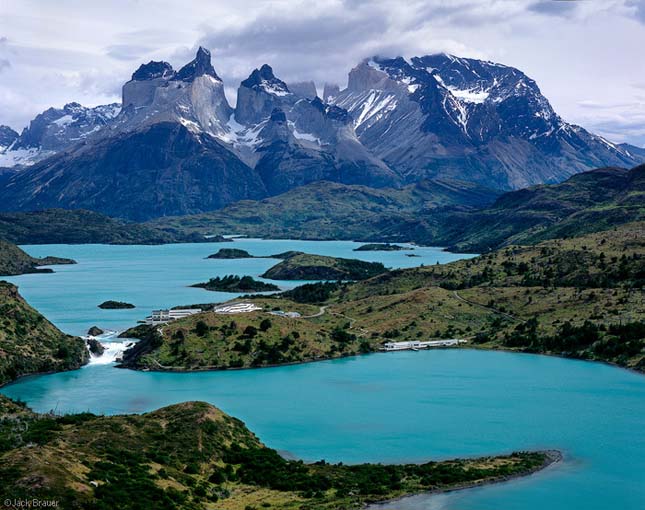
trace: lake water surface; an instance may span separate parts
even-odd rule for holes
[[[446,252],[438,248],[416,247],[413,251],[359,252],[352,251],[362,244],[349,241],[308,241],[239,239],[234,242],[223,243],[177,244],[154,246],[73,245],[37,245],[21,246],[31,255],[37,257],[50,255],[75,259],[79,264],[56,266],[53,274],[32,274],[3,278],[17,284],[24,298],[65,332],[77,335],[85,334],[91,326],[96,325],[104,329],[126,329],[147,316],[154,309],[199,303],[223,302],[237,296],[229,293],[211,292],[189,286],[216,276],[231,274],[258,276],[281,260],[261,258],[223,260],[205,258],[221,248],[240,248],[256,256],[266,256],[292,250],[325,255],[382,262],[388,268],[398,268],[443,263],[471,256]],[[96,306],[106,300],[126,301],[135,305],[135,310],[102,310]],[[291,288],[302,282],[275,282],[283,288]]]
[[[384,506],[389,509],[510,510],[645,509],[645,377],[607,365],[531,355],[458,349],[376,354],[346,359],[267,369],[184,374],[141,372],[117,369],[110,365],[89,365],[77,371],[25,378],[0,390],[6,395],[24,400],[37,411],[90,411],[109,414],[146,411],[185,400],[204,400],[243,420],[267,445],[306,460],[400,462],[503,453],[526,449],[557,448],[565,454],[564,462],[536,475],[504,484],[434,496],[416,496]],[[187,245],[160,247],[62,246],[26,247],[34,255],[70,256],[81,264],[58,268],[54,275],[30,275],[13,278],[27,299],[67,332],[80,333],[92,325],[122,327],[156,307],[203,301],[206,291],[184,287],[208,277],[234,272],[257,275],[273,264],[273,260],[221,261],[202,259],[223,245]],[[405,257],[404,252],[352,252],[352,243],[310,243],[303,251],[385,260],[388,266],[427,264],[447,254],[430,250],[422,259]],[[274,253],[301,246],[299,242],[247,240],[235,245],[256,254]],[[116,311],[111,319],[95,306],[105,299],[121,299],[138,304],[136,311]],[[146,261],[156,264],[158,271],[151,270]]]

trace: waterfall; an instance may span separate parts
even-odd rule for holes
[[[119,361],[124,351],[136,342],[132,339],[124,338],[122,339],[117,336],[121,333],[117,331],[106,331],[104,334],[95,337],[89,336],[82,337],[87,340],[92,339],[98,340],[104,348],[104,352],[100,355],[96,355],[90,352],[90,359],[88,364],[95,365],[109,364],[114,362]]]

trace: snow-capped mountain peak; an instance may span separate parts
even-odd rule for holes
[[[129,131],[160,122],[177,122],[194,132],[205,132],[216,136],[225,134],[231,130],[226,126],[232,111],[226,99],[222,82],[211,63],[211,53],[200,46],[194,59],[176,72],[165,62],[151,62],[142,66],[132,75],[132,79],[123,85],[122,98],[124,111],[112,128],[119,131]]]
[[[305,183],[321,179],[388,187],[429,178],[464,180],[500,189],[516,188],[538,183],[559,181],[579,171],[607,165],[630,166],[639,162],[629,151],[560,118],[540,90],[535,81],[517,69],[500,64],[443,54],[406,58],[370,57],[350,71],[346,89],[326,83],[320,100],[314,82],[298,82],[289,87],[267,63],[256,69],[239,86],[235,110],[227,103],[223,83],[212,65],[210,52],[200,46],[193,60],[176,71],[165,61],[151,61],[139,67],[122,89],[122,104],[87,108],[75,103],[47,110],[35,118],[19,137],[8,131],[0,142],[0,166],[30,163],[65,149],[63,157],[51,159],[52,164],[67,165],[67,160],[80,161],[79,172],[89,163],[99,145],[107,156],[112,145],[127,146],[130,139],[144,139],[163,161],[174,142],[190,145],[196,158],[202,149],[226,164],[255,177],[258,185],[271,195]],[[237,190],[234,175],[227,175],[231,180],[230,196],[244,196],[244,182]],[[34,167],[48,172],[47,161]],[[156,136],[167,140],[159,148]]]
[[[285,82],[275,77],[273,70],[268,64],[264,64],[258,69],[253,70],[249,77],[245,80],[241,82],[241,87],[252,89],[264,92],[271,95],[280,96],[285,96],[290,94],[289,88]]]
[[[106,126],[113,122],[121,110],[121,106],[117,103],[89,108],[72,101],[61,108],[50,108],[35,117],[10,146],[0,149],[0,167],[29,166],[59,151],[85,141]]]
[[[469,178],[487,185],[512,188],[543,182],[553,182],[594,166],[634,164],[634,160],[621,148],[607,143],[582,129],[575,130],[558,116],[533,80],[517,69],[496,63],[453,56],[444,53],[407,59],[374,57],[366,59],[349,72],[347,88],[329,97],[331,102],[349,111],[361,142],[398,172],[413,180],[421,177],[448,176],[461,179],[466,168],[470,168]]]
[[[217,74],[211,62],[211,55],[210,51],[200,46],[197,51],[195,59],[187,64],[178,71],[172,79],[187,82],[189,82],[201,76],[209,76],[220,82],[222,81]]]

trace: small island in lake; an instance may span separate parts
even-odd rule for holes
[[[191,285],[191,287],[196,287],[211,291],[230,292],[261,292],[276,291],[281,290],[277,285],[256,280],[249,276],[225,275],[227,276],[212,278],[207,282]]]
[[[279,254],[283,260],[265,272],[261,277],[277,280],[364,280],[388,271],[382,263],[361,261],[362,260],[340,258],[318,255],[307,254],[299,252],[288,252],[284,254]]]
[[[112,300],[108,300],[98,305],[98,308],[105,309],[131,309],[135,308],[135,305],[125,302]]]
[[[401,246],[399,245],[388,243],[369,243],[356,248],[352,251],[395,251],[412,250],[415,248]]]
[[[256,258],[250,254],[245,250],[233,248],[222,248],[217,252],[208,256],[207,259],[233,259]]]
[[[98,336],[104,334],[104,331],[100,328],[96,326],[92,326],[88,331],[87,334],[90,336]]]

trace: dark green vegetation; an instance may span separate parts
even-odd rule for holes
[[[220,237],[206,239],[203,235],[195,233],[186,233],[169,230],[165,231],[146,225],[133,223],[109,217],[99,213],[85,210],[48,209],[34,212],[8,212],[0,213],[0,238],[18,244],[81,244],[88,243],[111,244],[156,244],[190,242],[219,242],[227,240]]]
[[[161,328],[146,326],[139,326],[123,333],[125,337],[142,339],[124,354],[122,365],[127,368],[177,371],[258,367],[342,357],[372,351],[372,346],[352,331],[346,318],[336,315],[320,315],[320,307],[267,296],[252,298],[255,304],[263,308],[259,311],[231,315],[205,312],[166,324]],[[271,314],[275,310],[300,313],[301,317],[295,318]]]
[[[112,300],[108,300],[98,305],[98,308],[105,309],[131,309],[135,308],[135,305],[129,303],[118,301]]]
[[[451,247],[454,251],[483,252],[512,244],[533,244],[550,239],[573,237],[604,230],[611,227],[645,219],[645,164],[630,170],[615,168],[604,168],[575,175],[563,183],[552,185],[542,185],[504,194],[490,207],[477,211],[465,211],[449,210],[420,214],[415,221],[394,226],[391,230],[382,232],[383,238],[394,240],[413,240],[422,244],[432,244]]]
[[[278,280],[362,280],[386,272],[386,268],[381,263],[325,256],[300,253],[295,252],[265,272],[261,277]]]
[[[56,500],[60,509],[139,510],[144,500],[145,507],[154,510],[215,508],[225,510],[247,510],[251,508],[307,509],[312,510],[361,508],[365,503],[422,491],[446,489],[500,481],[534,472],[557,460],[557,452],[520,452],[505,456],[399,465],[362,464],[349,466],[321,461],[313,464],[283,459],[276,451],[266,447],[238,420],[205,403],[191,402],[174,405],[141,415],[96,416],[89,413],[61,416],[35,414],[21,404],[0,396],[0,494],[1,498]]]
[[[211,278],[208,282],[195,284],[191,286],[201,288],[211,291],[230,292],[238,293],[239,292],[257,292],[276,291],[281,289],[274,284],[268,283],[256,280],[250,276],[225,275],[227,276]]]
[[[282,296],[295,302],[300,303],[323,303],[331,297],[332,293],[342,287],[342,283],[332,282],[318,282],[301,285],[290,290],[282,292]]]
[[[63,264],[75,264],[74,260],[55,257],[35,258],[30,256],[17,246],[11,243],[0,240],[0,276],[7,276],[31,273],[50,273],[54,271],[50,268],[40,268],[37,266]]]
[[[0,386],[20,376],[34,373],[66,370],[78,368],[88,360],[87,350],[82,339],[64,334],[35,310],[29,306],[19,294],[15,286],[6,282],[0,282]]]
[[[353,251],[392,251],[413,250],[413,248],[406,247],[394,244],[386,243],[369,243],[371,244],[366,244],[354,249]]]
[[[250,258],[254,257],[246,251],[241,249],[229,248],[222,248],[216,253],[210,255],[206,258],[213,259],[231,259]]]
[[[645,305],[643,290],[645,283],[645,221],[575,238],[545,241],[533,246],[511,246],[477,257],[448,264],[389,271],[355,283],[328,282],[307,284],[274,296],[250,298],[264,310],[247,314],[223,315],[208,312],[165,325],[162,335],[148,333],[149,341],[138,346],[146,352],[133,349],[125,364],[134,368],[180,370],[256,367],[339,357],[375,351],[387,340],[404,341],[438,338],[467,338],[469,347],[519,350],[610,362],[645,372]],[[300,318],[279,317],[268,314],[274,309],[300,312]]]
[[[491,204],[498,193],[468,183],[444,181],[425,181],[400,189],[378,189],[357,185],[347,185],[325,181],[321,181],[297,188],[277,196],[258,201],[241,201],[220,210],[196,215],[153,220],[148,224],[160,229],[177,232],[181,231],[205,234],[228,234],[233,233],[265,238],[316,239],[340,239],[345,240],[377,238],[380,231],[407,218],[412,219],[419,210],[437,208],[454,205],[465,207],[481,207]]]
[[[493,348],[504,348],[606,361],[645,371],[645,306],[643,290],[645,283],[645,223],[639,222],[576,238],[546,241],[533,246],[512,246],[472,259],[441,265],[390,272],[365,282],[360,282],[337,294],[337,303],[332,310],[357,318],[354,327],[386,332],[386,336],[403,340],[426,335],[469,338],[473,344]]]
[[[630,170],[615,168],[604,168],[575,175],[563,183],[552,185],[542,185],[503,194],[491,205],[494,196],[474,187],[466,193],[461,185],[426,181],[398,190],[374,189],[323,182],[308,185],[265,200],[239,202],[219,211],[192,216],[155,220],[152,225],[162,229],[191,232],[223,234],[232,232],[268,238],[345,239],[369,241],[414,242],[424,245],[449,246],[455,251],[481,253],[511,244],[534,244],[544,240],[583,235],[645,218],[644,198],[645,194],[645,165]]]

